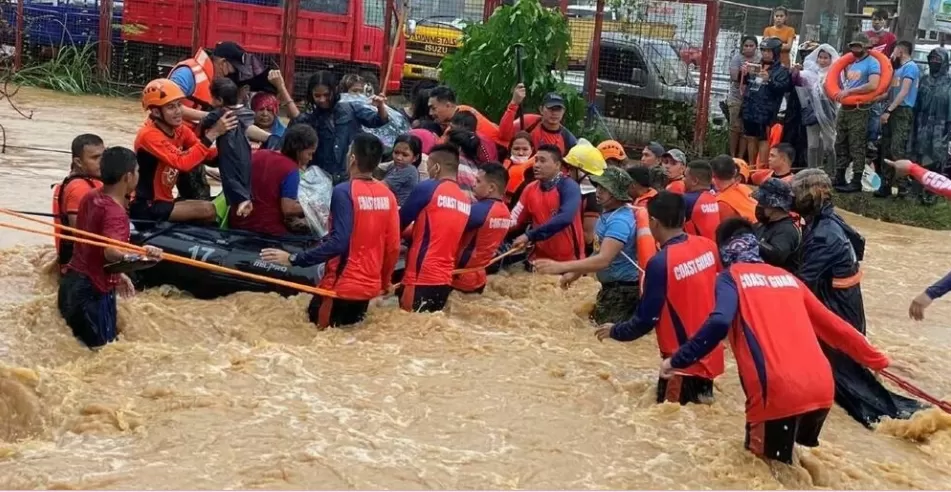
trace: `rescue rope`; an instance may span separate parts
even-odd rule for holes
[[[93,238],[87,239],[54,232],[48,232],[0,222],[0,227],[76,242],[82,243],[105,248],[114,248],[141,254],[145,254],[145,248],[64,225],[44,221],[8,210],[0,208],[0,213],[63,230],[75,234]],[[237,270],[163,252],[160,259],[221,273],[237,276],[272,284],[326,297],[337,297],[334,292],[316,287]]]
[[[1,222],[0,227],[76,242],[82,243],[105,248],[113,248],[145,255],[145,248],[64,225],[37,219],[30,216],[26,213],[0,208],[0,213],[31,222],[53,227],[56,229],[91,238],[87,239],[59,233],[52,233]],[[336,297],[336,293],[320,288],[251,273],[212,264],[168,253],[162,253],[161,259],[194,267],[247,278],[290,288],[309,293],[326,297]],[[519,246],[493,258],[490,262],[483,266],[455,270],[451,273],[455,275],[482,270],[515,253],[524,250],[526,246]],[[393,289],[401,284],[393,284]]]
[[[914,385],[900,377],[893,374],[887,370],[882,370],[878,372],[884,377],[892,382],[911,395],[919,398],[937,407],[947,413],[951,414],[951,405],[947,402],[937,399]]]

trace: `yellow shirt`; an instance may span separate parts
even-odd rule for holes
[[[780,28],[773,26],[769,26],[764,29],[763,38],[772,37],[779,38],[784,45],[792,42],[796,36],[796,32],[794,28],[790,26],[784,26]],[[783,51],[781,55],[781,63],[785,66],[790,67],[790,51]]]

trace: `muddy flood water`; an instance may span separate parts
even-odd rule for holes
[[[198,488],[597,489],[771,488],[930,489],[951,487],[951,416],[927,409],[908,422],[886,421],[870,432],[834,407],[817,449],[802,449],[797,466],[767,465],[743,450],[744,398],[731,355],[711,406],[652,404],[659,360],[653,335],[631,344],[597,341],[584,315],[593,303],[597,283],[589,279],[565,292],[557,287],[555,278],[522,274],[492,276],[485,296],[453,296],[447,314],[407,314],[389,306],[372,309],[368,321],[352,329],[317,332],[304,316],[308,296],[240,294],[214,301],[199,301],[169,289],[153,289],[119,305],[121,341],[93,354],[73,338],[57,311],[50,239],[0,229],[0,488],[194,489]],[[864,290],[870,338],[906,369],[902,374],[939,398],[950,399],[951,300],[935,302],[924,323],[914,324],[906,317],[909,300],[951,268],[951,235],[846,216],[867,237]],[[0,101],[0,118],[9,145],[67,149],[78,133],[99,133],[109,145],[130,145],[143,116],[137,101],[71,96],[24,88],[16,102],[34,117],[26,121]],[[49,212],[51,186],[67,173],[69,156],[9,148],[0,158],[0,207]]]

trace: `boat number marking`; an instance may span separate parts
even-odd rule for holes
[[[191,259],[195,260],[197,259],[205,263],[208,259],[217,249],[205,246],[194,245],[187,250],[191,253]]]

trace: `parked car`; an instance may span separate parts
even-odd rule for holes
[[[612,126],[617,127],[615,137],[638,142],[646,139],[660,127],[675,128],[677,135],[689,134],[692,130],[696,116],[696,105],[698,97],[698,84],[668,40],[664,39],[631,36],[625,33],[607,32],[602,34],[595,99],[595,105],[607,120],[613,120]],[[587,93],[585,73],[591,71],[589,54],[589,67],[584,71],[569,71],[564,80],[583,93]],[[637,122],[634,126],[627,122]]]
[[[702,51],[700,48],[692,45],[687,41],[680,39],[674,39],[670,41],[671,47],[678,53],[683,63],[687,65],[690,70],[696,70],[701,65]]]

